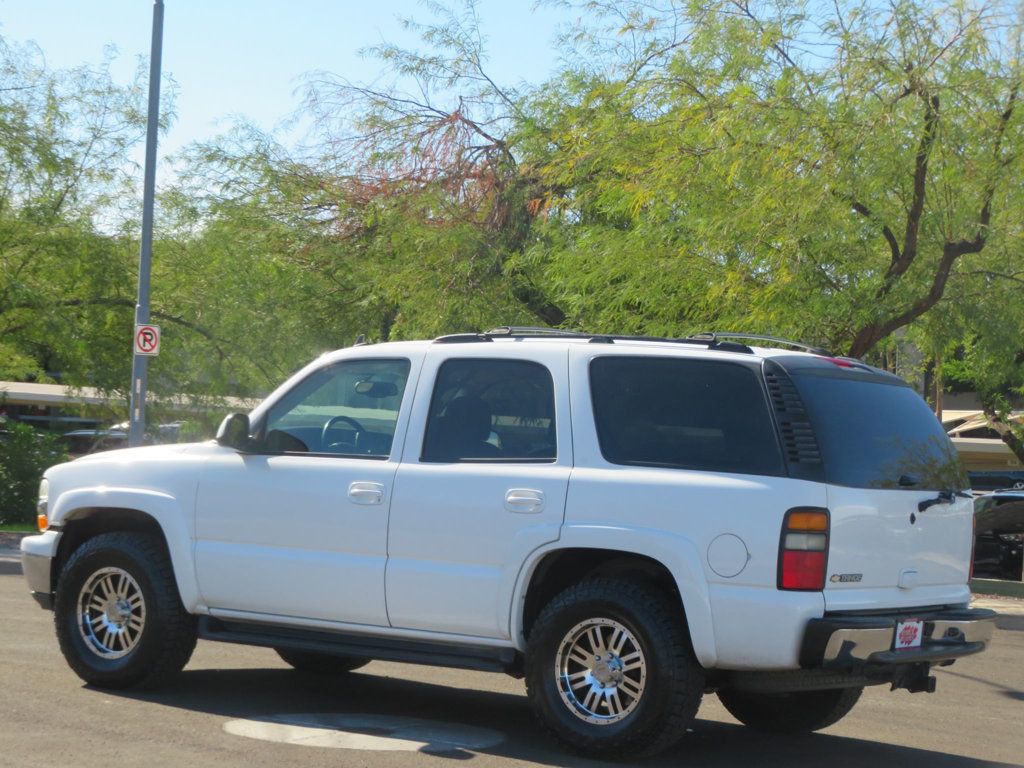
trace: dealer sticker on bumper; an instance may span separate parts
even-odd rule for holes
[[[895,631],[894,644],[894,649],[897,650],[921,647],[922,642],[923,628],[923,621],[916,619],[908,619],[906,620],[897,622]]]

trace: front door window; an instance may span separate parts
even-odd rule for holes
[[[385,459],[390,455],[399,411],[410,370],[410,362],[405,359],[345,360],[315,371],[272,407],[267,415],[265,429],[261,430],[265,450],[270,453],[307,453]]]

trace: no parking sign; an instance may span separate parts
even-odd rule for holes
[[[144,324],[136,325],[134,339],[134,345],[135,353],[139,355],[150,356],[156,356],[159,354],[160,342],[160,330],[159,326]]]

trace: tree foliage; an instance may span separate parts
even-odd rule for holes
[[[1020,12],[1014,5],[966,0],[838,0],[833,5],[792,0],[606,1],[579,5],[579,22],[560,37],[562,63],[546,83],[509,86],[487,72],[487,43],[474,5],[428,6],[434,21],[417,27],[423,46],[412,51],[385,44],[371,50],[386,70],[372,86],[321,73],[310,76],[300,117],[314,125],[308,144],[291,148],[246,125],[179,157],[180,180],[162,194],[154,270],[154,319],[171,328],[151,376],[158,387],[199,394],[263,392],[315,352],[343,345],[362,333],[379,341],[515,323],[557,325],[600,331],[674,335],[717,329],[770,333],[813,341],[856,356],[873,356],[904,328],[930,348],[960,344],[1004,362],[1010,338],[995,322],[978,323],[987,290],[1009,295],[1020,287],[1022,238]],[[9,83],[47,82],[75,98],[40,99],[1,89],[3,142],[17,191],[2,198],[0,318],[9,371],[39,374],[56,366],[85,380],[114,382],[128,376],[122,345],[131,323],[133,238],[110,226],[113,195],[121,167],[112,159],[139,135],[138,88],[115,86],[102,71],[54,74],[7,50]],[[55,349],[46,342],[77,317],[84,332]],[[21,169],[15,134],[38,137]],[[990,375],[993,391],[1006,393],[1011,374]]]
[[[383,338],[513,322],[564,324],[591,329],[671,334],[730,327],[813,339],[858,356],[927,314],[980,268],[1002,264],[1020,245],[1019,24],[1012,8],[954,2],[802,4],[721,0],[708,4],[630,2],[588,3],[580,25],[562,39],[566,64],[541,87],[506,88],[486,71],[486,45],[472,3],[459,12],[436,7],[437,24],[419,27],[426,50],[410,51],[386,45],[373,49],[396,79],[390,85],[369,87],[322,74],[311,79],[306,106],[316,120],[318,143],[301,159],[254,144],[204,157],[217,163],[219,216],[226,216],[224,191],[234,206],[255,204],[298,237],[316,232],[299,266],[338,286],[325,300],[348,325],[347,307],[359,306],[362,330]],[[243,167],[256,174],[243,189],[233,173]]]
[[[0,419],[0,523],[35,524],[37,492],[44,470],[51,466],[67,459],[66,452],[55,436],[39,432],[27,425]]]
[[[125,370],[117,355],[108,355],[115,332],[122,351],[131,328],[118,314],[126,301],[131,308],[130,242],[117,235],[120,202],[132,180],[126,152],[144,134],[144,104],[138,82],[125,86],[113,82],[107,62],[98,69],[83,68],[55,73],[44,66],[41,53],[30,47],[17,47],[0,40],[0,331],[0,378],[44,378],[47,371],[64,371],[71,378],[113,384],[103,376],[109,370]]]

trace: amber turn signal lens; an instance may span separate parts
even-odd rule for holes
[[[48,516],[45,514],[37,514],[37,527],[40,532],[45,531],[48,527]]]
[[[787,524],[787,529],[793,531],[828,531],[828,515],[822,512],[794,512],[788,517]]]

